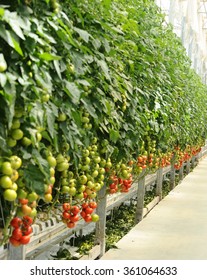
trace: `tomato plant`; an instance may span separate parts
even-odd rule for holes
[[[158,168],[173,164],[177,168],[192,155],[196,155],[203,144],[206,137],[205,117],[207,113],[207,102],[206,87],[193,69],[184,48],[170,26],[163,24],[164,17],[152,0],[140,0],[100,1],[99,6],[95,0],[83,0],[37,1],[3,1],[1,6],[0,21],[1,28],[0,37],[0,174],[0,197],[7,207],[21,217],[25,215],[35,217],[40,209],[51,210],[61,199],[63,203],[63,220],[72,229],[80,216],[88,222],[96,219],[92,210],[96,208],[98,192],[104,185],[108,185],[108,193],[128,192],[134,180],[143,172],[155,172]],[[8,218],[8,211],[3,211],[4,219]]]

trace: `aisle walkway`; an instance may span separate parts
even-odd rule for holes
[[[199,162],[198,166],[172,191],[137,225],[123,238],[117,244],[118,249],[110,249],[101,259],[122,260],[195,260],[207,259],[207,157]]]

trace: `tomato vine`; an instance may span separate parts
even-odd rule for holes
[[[59,3],[55,0],[35,1],[2,1],[0,9],[0,123],[1,203],[7,204],[3,215],[5,219],[9,217],[8,210],[13,202],[17,208],[16,216],[30,215],[35,218],[39,208],[46,203],[50,205],[49,209],[56,205],[59,200],[81,207],[82,203],[97,200],[97,192],[106,184],[110,186],[117,182],[116,191],[111,186],[107,192],[128,191],[133,179],[145,169],[149,172],[154,172],[157,168],[174,163],[178,169],[184,160],[198,153],[206,138],[206,130],[205,119],[207,111],[206,87],[193,69],[179,38],[174,34],[171,26],[165,24],[164,17],[153,1],[145,0],[128,1],[92,0],[70,1],[64,0]],[[22,161],[21,168],[12,168],[11,173],[4,166],[11,164],[11,156],[15,156]]]

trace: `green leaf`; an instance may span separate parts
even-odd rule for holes
[[[77,79],[76,82],[76,83],[86,86],[90,86],[90,83],[86,80]]]
[[[60,65],[58,60],[54,60],[54,64],[56,72],[57,72],[58,76],[60,79],[61,81],[62,79],[60,68]]]
[[[112,129],[111,129],[109,133],[110,139],[112,142],[116,143],[120,136],[119,131]]]
[[[5,12],[4,8],[0,8],[0,16],[2,17],[3,16]]]
[[[109,9],[111,4],[111,0],[102,0],[102,2],[106,9]]]
[[[96,61],[98,65],[102,70],[104,72],[105,76],[108,80],[111,80],[111,78],[109,74],[109,69],[106,62],[103,60],[96,60]]]
[[[39,58],[47,61],[59,60],[63,57],[55,55],[45,52],[41,54],[38,54]]]
[[[8,152],[8,149],[6,141],[6,132],[5,127],[1,122],[0,124],[0,146],[1,148],[4,152]]]
[[[7,78],[6,74],[2,73],[0,73],[0,83],[2,87],[4,87],[7,81]]]
[[[45,180],[44,182],[45,177],[41,170],[40,171],[39,167],[30,163],[24,170],[24,178],[27,186],[31,191],[35,191],[38,195],[43,196],[44,196],[45,190]]]
[[[89,39],[89,38],[91,35],[85,30],[84,30],[74,27],[74,29],[85,42],[88,43]]]
[[[34,120],[36,125],[43,127],[44,127],[44,111],[42,107],[42,104],[38,103],[37,102],[34,106],[33,104],[33,107],[30,113],[30,118]]]
[[[81,101],[84,105],[85,108],[90,115],[96,119],[97,117],[97,115],[95,109],[92,104],[90,100],[85,98],[82,98]]]
[[[23,52],[20,46],[18,41],[14,39],[16,38],[12,37],[11,36],[13,44],[13,48],[22,56],[23,56]]]
[[[50,173],[49,171],[50,167],[48,161],[46,159],[42,158],[42,157],[38,151],[34,149],[32,155],[33,153],[33,156],[36,162],[39,167],[39,169],[42,173],[46,179],[48,182],[50,177]]]
[[[13,48],[22,56],[23,56],[23,53],[18,41],[15,37],[16,37],[14,33],[11,31],[6,30],[3,26],[0,26],[0,37],[1,37]]]
[[[74,104],[78,104],[80,99],[81,93],[79,89],[75,83],[71,82],[65,81],[65,90],[68,95],[72,98],[72,101]]]
[[[17,20],[12,19],[8,20],[8,22],[11,27],[17,36],[21,38],[23,40],[25,40],[25,37],[23,33],[21,28],[20,27],[18,23],[18,20]]]
[[[47,105],[46,109],[46,113],[47,123],[48,131],[52,139],[53,137],[54,139],[55,134],[55,130],[54,126],[55,122],[55,115],[53,111],[54,110],[51,110]]]

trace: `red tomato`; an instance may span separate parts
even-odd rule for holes
[[[32,218],[28,216],[24,216],[23,219],[23,224],[26,225],[32,225],[33,221],[33,219]]]
[[[71,208],[69,203],[63,203],[63,207],[62,205],[64,211],[69,211],[70,209]]]
[[[90,214],[87,214],[84,218],[85,222],[91,222],[92,220],[92,218]]]
[[[12,238],[14,238],[16,240],[20,240],[22,236],[22,230],[19,228],[15,228],[12,233]]]
[[[81,211],[80,215],[81,215],[83,219],[86,215],[85,211],[83,211],[85,210]]]
[[[26,235],[30,235],[33,231],[32,227],[30,226],[26,226],[22,231],[24,236],[25,235],[26,237]]]
[[[78,206],[75,205],[71,207],[71,211],[74,215],[78,214],[80,210]]]
[[[11,220],[10,225],[15,228],[19,228],[22,224],[22,220],[18,217],[15,217]]]
[[[95,201],[91,201],[89,204],[89,208],[90,207],[93,209],[97,208],[97,203]]]
[[[85,209],[85,213],[88,214],[92,214],[92,213],[94,209],[90,207],[88,207]]]
[[[79,220],[79,216],[76,214],[77,215],[73,215],[70,217],[70,221],[74,222],[74,223],[78,221]]]
[[[25,245],[29,243],[30,241],[30,236],[28,235],[24,235],[26,236],[21,236],[23,237],[19,240],[22,245]]]
[[[20,241],[17,240],[12,237],[11,236],[9,240],[11,244],[15,247],[17,247],[21,245]]]
[[[64,211],[62,215],[63,218],[67,220],[68,218],[69,220],[71,216],[70,213],[69,213],[66,211]]]
[[[88,203],[84,202],[81,206],[82,206],[82,209],[84,209],[88,207]]]
[[[117,185],[116,183],[113,183],[109,185],[110,189],[116,189]]]
[[[74,228],[75,227],[75,223],[71,221],[67,223],[67,227],[70,228]]]
[[[29,200],[28,202],[28,199],[24,198],[23,199],[19,199],[19,202],[23,205],[28,204]]]

